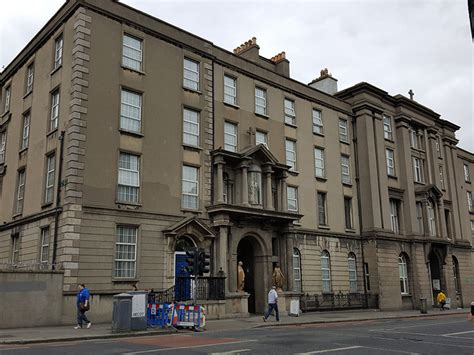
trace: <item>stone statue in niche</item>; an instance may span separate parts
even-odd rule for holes
[[[279,265],[277,264],[274,269],[272,279],[273,285],[276,286],[277,291],[282,291],[284,280],[284,276]]]
[[[243,266],[243,262],[241,261],[238,262],[237,273],[237,291],[240,292],[244,292],[245,276],[245,272]]]
[[[258,172],[250,172],[248,182],[249,186],[248,190],[249,196],[249,203],[253,205],[258,205],[262,204],[261,199],[261,174]]]

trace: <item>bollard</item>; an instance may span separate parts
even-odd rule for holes
[[[474,321],[474,302],[471,302],[471,308],[470,313],[468,319],[468,320],[473,321]]]
[[[427,299],[425,298],[420,298],[420,311],[422,314],[426,314],[428,313],[427,308]]]

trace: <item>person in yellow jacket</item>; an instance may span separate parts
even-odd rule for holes
[[[437,301],[441,306],[440,310],[445,310],[444,305],[445,307],[446,301],[446,296],[442,290],[438,293],[437,297]]]

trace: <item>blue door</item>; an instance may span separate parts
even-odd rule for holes
[[[186,260],[186,253],[175,252],[175,297],[176,301],[183,301],[191,299],[191,281],[189,272],[185,270],[187,265]]]

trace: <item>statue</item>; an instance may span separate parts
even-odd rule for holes
[[[276,286],[277,291],[282,291],[283,284],[284,280],[284,276],[281,270],[279,265],[277,264],[274,269],[272,279],[273,285]]]
[[[244,292],[245,276],[245,272],[243,268],[243,262],[241,261],[238,262],[237,283],[237,291],[240,292]]]

